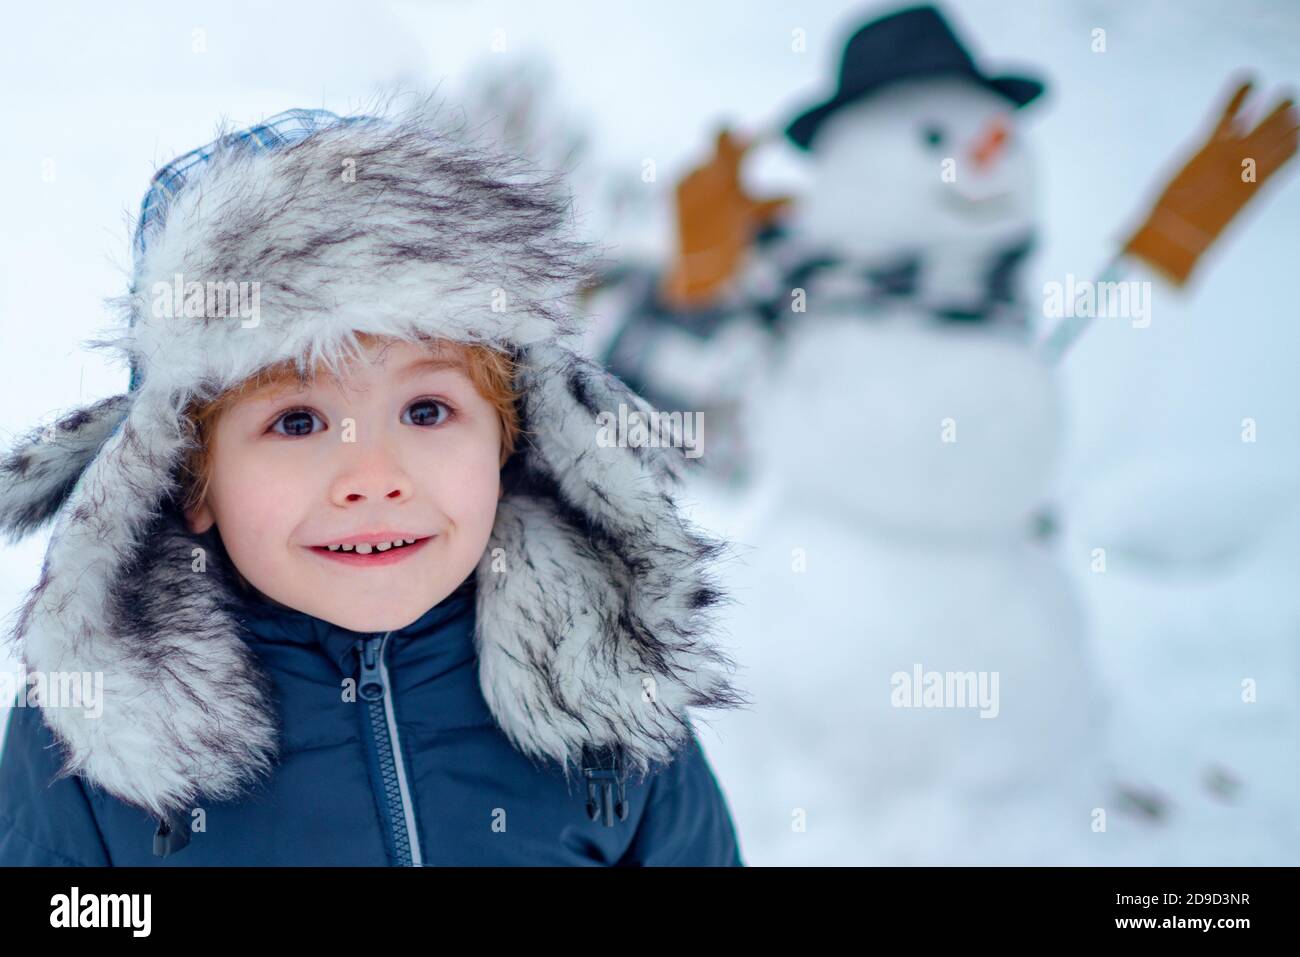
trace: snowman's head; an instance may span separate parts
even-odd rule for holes
[[[906,252],[982,249],[1021,237],[1032,230],[1035,214],[1032,160],[1019,134],[1015,104],[987,87],[963,77],[930,77],[898,82],[836,111],[821,124],[811,145],[812,176],[798,212],[796,228],[847,257],[874,260]]]

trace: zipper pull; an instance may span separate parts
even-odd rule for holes
[[[384,695],[384,685],[382,672],[380,666],[383,648],[387,635],[357,640],[357,647],[360,664],[360,674],[358,682],[358,694],[367,701],[374,701],[382,699]]]

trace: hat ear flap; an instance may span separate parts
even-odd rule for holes
[[[674,418],[657,413],[647,401],[595,362],[552,344],[527,348],[520,383],[526,396],[525,419],[534,432],[530,437],[533,467],[542,467],[557,482],[564,499],[592,518],[599,527],[615,536],[644,531],[647,518],[663,511],[665,494],[682,480],[686,463],[681,416]],[[642,434],[648,437],[652,421],[664,423],[656,443],[628,441],[619,424],[637,419],[647,428]]]
[[[648,404],[600,366],[559,346],[538,344],[522,350],[518,385],[522,386],[525,440],[519,464],[521,479],[499,505],[493,534],[478,570],[480,685],[506,734],[525,753],[547,755],[569,768],[584,747],[621,746],[630,766],[646,772],[652,764],[669,762],[677,745],[690,733],[687,707],[736,707],[745,700],[728,679],[736,664],[710,641],[712,607],[726,599],[711,569],[727,547],[690,524],[679,511],[670,490],[678,476],[683,448],[603,441],[601,413],[651,412]]]
[[[71,493],[83,473],[108,439],[120,426],[130,411],[133,395],[120,394],[73,411],[50,425],[31,431],[0,456],[0,530],[12,543],[34,532],[53,517]]]
[[[171,395],[151,392],[147,385],[133,395],[128,416],[110,431],[106,420],[96,430],[108,437],[81,473],[59,513],[38,582],[23,605],[13,636],[29,671],[106,673],[98,714],[88,716],[82,708],[45,707],[43,719],[61,741],[66,755],[61,774],[82,773],[117,797],[158,814],[185,806],[201,793],[219,799],[232,794],[267,763],[274,746],[274,715],[262,706],[263,680],[248,648],[225,611],[221,568],[208,568],[202,547],[175,522],[176,467],[191,441]],[[65,481],[78,470],[67,467]]]

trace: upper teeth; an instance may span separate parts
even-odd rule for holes
[[[382,542],[374,544],[366,543],[351,545],[333,545],[325,546],[332,551],[354,551],[360,554],[368,554],[374,551],[382,552],[394,547],[398,547],[414,543],[417,539],[399,539],[388,542]]]

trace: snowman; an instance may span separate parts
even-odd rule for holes
[[[1016,112],[1042,91],[1033,79],[982,76],[937,13],[928,9],[889,17],[860,29],[846,48],[837,95],[792,122],[787,135],[810,151],[810,187],[743,282],[791,299],[772,361],[746,399],[743,423],[760,481],[748,519],[731,532],[756,548],[735,575],[738,605],[732,632],[744,636],[757,710],[743,717],[766,727],[734,734],[769,742],[786,763],[748,824],[751,843],[771,834],[777,859],[793,861],[802,847],[841,863],[983,860],[1024,799],[1086,770],[1101,730],[1078,605],[1048,543],[1026,533],[1035,511],[1046,499],[1062,435],[1060,404],[1049,368],[1028,348],[1030,332],[1014,279],[1034,239],[1032,161],[1016,131]],[[1066,791],[1051,833],[1062,843],[1100,799],[1088,790]],[[806,833],[774,827],[787,806],[807,809]],[[827,847],[799,836],[815,831],[831,838]]]
[[[740,509],[702,495],[705,516],[752,549],[734,569],[736,653],[748,666],[755,711],[721,719],[714,759],[723,777],[759,767],[765,783],[734,798],[754,859],[766,863],[1096,863],[1109,846],[1092,838],[1119,801],[1102,768],[1107,711],[1086,644],[1086,621],[1044,517],[1065,427],[1052,361],[1087,324],[1082,314],[1037,343],[1017,278],[1033,243],[1036,214],[1032,158],[1018,132],[1017,112],[1043,91],[1034,79],[982,73],[937,10],[922,6],[861,27],[845,48],[836,94],[788,124],[786,136],[809,153],[810,185],[790,213],[788,201],[737,201],[738,177],[716,175],[745,150],[724,133],[712,177],[684,183],[677,200],[698,224],[682,230],[683,255],[655,294],[690,315],[722,275],[739,274],[714,309],[753,331],[767,330],[772,346],[744,382],[740,421],[756,482]],[[1191,270],[1184,230],[1171,239],[1168,225],[1207,214],[1178,205],[1217,157],[1202,151],[1177,178],[1109,271],[1150,267],[1177,284]],[[718,229],[720,202],[763,227],[751,255],[741,229]],[[1242,203],[1229,201],[1203,225],[1201,251]]]
[[[806,151],[815,132],[817,147],[808,153],[811,187],[792,209],[789,197],[750,202],[739,185],[738,164],[745,150],[723,130],[714,162],[688,177],[678,188],[681,253],[667,274],[625,267],[594,301],[597,335],[590,347],[618,375],[637,386],[661,407],[701,409],[715,421],[712,473],[749,481],[753,463],[734,458],[749,445],[735,410],[749,390],[769,380],[773,343],[811,301],[817,314],[875,312],[884,304],[907,303],[956,326],[980,323],[1011,339],[1027,332],[1015,281],[1034,240],[1033,167],[1016,132],[1014,110],[1033,101],[1043,90],[1039,81],[1020,77],[985,78],[933,8],[917,8],[868,24],[848,42],[836,96],[790,123],[785,135]],[[747,253],[754,227],[760,227],[753,256]]]

